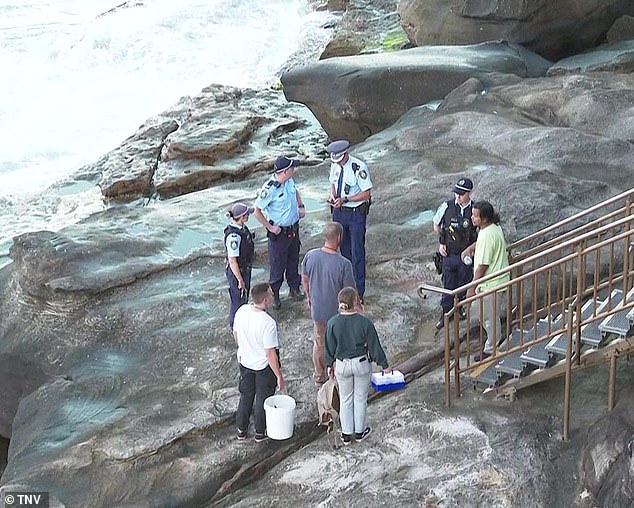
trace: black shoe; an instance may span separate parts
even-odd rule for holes
[[[475,355],[473,360],[475,361],[473,362],[479,362],[491,357],[491,354],[489,353],[483,352],[481,356],[479,355]]]
[[[247,437],[247,431],[244,431],[238,428],[237,431],[237,439],[240,441],[242,441],[246,439]]]
[[[466,320],[467,316],[467,312],[465,307],[460,307],[459,312],[459,319],[462,320]]]
[[[281,308],[281,303],[279,295],[274,295],[274,300],[272,306],[273,309],[278,310]]]
[[[352,435],[350,434],[346,434],[342,433],[340,437],[340,438],[344,445],[349,445],[352,441]]]
[[[359,433],[355,433],[355,437],[356,441],[361,441],[367,437],[371,432],[371,428],[370,427],[366,427],[366,428],[363,432]]]
[[[289,296],[293,299],[294,299],[298,300],[306,298],[302,290],[298,287],[299,288],[291,288],[289,291]]]
[[[266,433],[257,433],[256,431],[254,438],[255,442],[259,443],[264,441],[267,440],[268,437]]]

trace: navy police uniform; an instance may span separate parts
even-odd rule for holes
[[[237,258],[240,273],[244,282],[244,288],[240,290],[238,281],[227,261],[226,274],[229,285],[228,289],[230,297],[229,324],[232,330],[236,311],[239,307],[247,302],[250,289],[252,264],[255,256],[254,235],[246,225],[239,225],[231,223],[224,230],[224,238],[228,258],[233,257]]]
[[[331,163],[329,181],[335,191],[333,198],[343,198],[344,203],[338,208],[332,208],[332,219],[342,225],[343,233],[340,245],[341,254],[351,261],[357,290],[362,299],[365,293],[366,257],[365,244],[366,220],[370,205],[370,198],[366,201],[348,201],[348,197],[356,195],[373,187],[369,170],[365,162],[355,157],[349,156],[345,161],[345,154],[349,147],[349,142],[345,140],[338,140],[329,144],[326,150],[331,154]]]
[[[292,294],[300,294],[299,256],[300,250],[299,223],[299,205],[297,197],[297,191],[294,180],[290,178],[283,183],[278,182],[273,174],[271,175],[260,191],[254,205],[261,210],[268,222],[281,228],[281,232],[276,235],[268,231],[268,255],[270,266],[269,283],[274,294],[276,302],[279,302],[279,291],[285,277]],[[298,161],[281,157],[277,160],[283,159],[293,166],[297,166]],[[278,160],[274,169],[277,169]]]
[[[472,221],[472,202],[470,201],[463,207],[455,200],[450,200],[441,204],[434,218],[434,223],[440,227],[439,238],[439,243],[446,245],[448,255],[443,257],[443,263],[442,282],[445,289],[453,290],[472,281],[473,277],[473,266],[464,264],[461,258],[462,251],[477,240],[477,230]],[[442,295],[441,302],[442,310],[446,313],[453,308],[454,302],[452,296]],[[459,298],[463,300],[467,294],[459,294]],[[470,188],[466,191],[471,192],[472,184],[469,180]]]

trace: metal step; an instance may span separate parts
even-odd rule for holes
[[[531,366],[536,366],[539,368],[546,368],[550,364],[552,359],[550,354],[546,349],[547,342],[542,342],[533,346],[532,346],[522,353],[519,358],[522,363],[523,367],[527,369]],[[540,320],[537,325],[536,334],[534,328],[530,328],[530,340],[534,340],[549,333],[549,326],[547,320]],[[562,328],[563,320],[558,317],[558,318],[550,322],[550,332]]]
[[[567,351],[567,333],[563,333],[554,337],[548,343],[545,348],[553,358],[557,355],[565,356]],[[593,315],[595,307],[598,309],[605,303],[601,300],[587,300],[581,308],[581,321],[585,320],[589,318]],[[574,357],[576,342],[573,334],[572,353]]]
[[[600,330],[599,325],[603,322],[594,321],[582,327],[581,332],[581,342],[594,348],[600,347],[605,337],[605,333]],[[612,291],[612,299],[607,299],[597,308],[597,313],[602,313],[614,308],[620,304],[622,300],[623,294],[621,290],[617,289]]]
[[[498,372],[497,367],[501,362],[492,361],[490,366],[477,376],[474,379],[474,388],[479,383],[487,385],[489,388],[493,388],[499,385],[503,380],[506,373],[502,371]],[[498,349],[498,351],[505,349],[509,349],[520,344],[520,335],[518,330],[514,330],[510,337],[500,342]]]
[[[498,376],[496,370],[497,363],[493,361],[490,366],[481,373],[475,378],[473,380],[474,389],[477,388],[477,384],[480,383],[485,385],[489,388],[493,388],[497,386],[501,380]]]
[[[627,310],[623,310],[605,318],[598,326],[599,330],[604,334],[611,333],[615,334],[623,339],[628,334],[631,326],[627,316]]]
[[[563,333],[554,337],[545,347],[545,349],[548,353],[551,358],[554,358],[556,355],[565,356],[567,352],[567,333]],[[573,336],[572,347],[572,352],[574,356],[575,350],[575,341]]]
[[[623,339],[629,333],[630,327],[630,322],[628,318],[628,311],[631,309],[626,309],[605,318],[599,325],[599,329],[603,334],[612,333]],[[628,292],[626,300],[627,303],[631,302],[634,297],[634,288]],[[619,305],[623,304],[621,301]]]
[[[522,352],[517,352],[502,358],[495,367],[497,376],[500,378],[505,374],[518,378],[529,372],[533,367],[522,363],[520,359]]]

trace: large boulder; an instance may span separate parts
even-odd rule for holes
[[[398,0],[376,0],[369,2],[362,0],[337,0],[328,2],[328,9],[335,11],[340,11],[341,16],[332,36],[321,53],[320,59],[342,56],[347,56],[365,53],[371,53],[401,49],[409,43],[407,36],[400,24],[400,20],[396,11]]]
[[[619,42],[634,39],[634,17],[625,15],[617,19],[606,35],[607,41],[609,43]]]
[[[601,45],[585,53],[566,58],[555,63],[548,71],[548,75],[554,75],[566,73],[584,73],[605,71],[609,71],[621,73],[630,73],[634,71],[634,39],[631,40]]]
[[[413,42],[419,46],[441,44],[470,44],[491,40],[502,39],[523,45],[550,60],[558,60],[584,51],[605,40],[605,34],[619,16],[634,14],[634,4],[629,0],[528,0],[524,1],[512,0],[401,0],[398,9],[403,27]]]
[[[479,77],[486,81],[486,75],[492,72],[511,73],[521,77],[542,76],[547,70],[549,62],[519,46],[501,42],[490,42],[468,46],[442,46],[415,48],[387,54],[365,55],[327,59],[314,64],[292,69],[281,76],[285,95],[289,101],[302,103],[308,106],[331,138],[346,138],[354,142],[358,142],[386,128],[413,107],[441,99],[454,88],[470,77]]]
[[[587,433],[582,456],[582,475],[584,484],[598,506],[632,506],[634,502],[634,459],[632,453],[632,443],[634,439],[634,416],[631,405],[621,403],[620,407],[600,419],[591,426]]]

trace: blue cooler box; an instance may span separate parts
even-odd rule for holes
[[[403,374],[397,370],[393,370],[389,373],[378,372],[372,374],[371,383],[373,388],[377,391],[387,391],[401,388],[405,386],[406,384]]]

